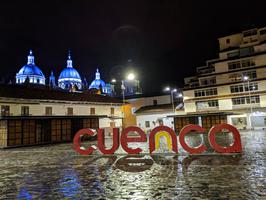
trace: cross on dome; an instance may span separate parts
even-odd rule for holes
[[[100,80],[100,75],[98,67],[96,70],[95,77],[96,80]]]
[[[33,51],[31,50],[30,49],[28,57],[28,61],[27,64],[30,65],[35,65],[34,60]]]
[[[71,53],[69,49],[68,53],[67,66],[68,67],[72,68],[73,66],[72,67]]]

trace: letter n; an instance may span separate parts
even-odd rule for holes
[[[170,128],[166,126],[159,126],[155,128],[151,131],[149,138],[149,143],[150,153],[152,153],[155,149],[155,135],[159,132],[168,132],[166,133],[170,134],[172,141],[172,150],[177,153],[178,153],[177,142],[177,137],[174,131]]]

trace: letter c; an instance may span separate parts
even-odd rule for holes
[[[94,135],[94,132],[90,129],[84,128],[86,129],[82,129],[78,131],[75,135],[73,140],[74,146],[75,151],[83,155],[87,155],[92,153],[94,150],[94,148],[92,147],[88,147],[90,148],[83,150],[85,149],[81,149],[82,145],[81,147],[81,142],[80,140],[83,135],[87,135],[92,136]]]
[[[202,144],[199,146],[195,148],[193,148],[187,145],[187,143],[185,141],[185,135],[189,133],[189,132],[193,130],[198,132],[199,133],[205,132],[205,129],[200,126],[191,124],[184,126],[181,130],[179,136],[179,141],[182,147],[188,152],[192,154],[199,154],[205,151],[206,151],[207,147],[206,146]]]

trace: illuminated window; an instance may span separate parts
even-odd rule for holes
[[[250,80],[258,78],[257,77],[257,75],[255,69],[254,71],[250,71],[246,72],[243,73],[242,77],[246,77],[245,76],[249,78]]]

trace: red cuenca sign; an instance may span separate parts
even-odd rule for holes
[[[151,155],[159,145],[159,141],[161,136],[165,137],[168,145],[170,145],[173,152],[178,153],[178,149],[177,136],[175,132],[170,128],[166,126],[160,126],[156,127],[150,132],[149,136],[140,128],[135,126],[131,126],[122,130],[121,135],[120,136],[118,127],[113,129],[113,143],[112,148],[106,149],[105,144],[104,133],[103,129],[98,129],[97,134],[98,145],[97,146],[100,152],[104,154],[114,154],[119,147],[121,140],[121,145],[124,150],[129,154],[140,154],[143,150],[140,148],[132,148],[128,147],[128,143],[143,143],[147,142],[147,135],[149,138],[149,150]],[[208,137],[210,145],[217,153],[242,153],[242,147],[240,135],[239,131],[233,126],[228,124],[220,124],[212,127],[208,133]],[[195,132],[200,134],[206,132],[206,130],[200,126],[191,124],[182,128],[179,134],[179,142],[183,149],[190,154],[200,154],[206,151],[207,147],[203,144],[197,147],[192,147],[187,144],[185,140],[185,136],[191,132]],[[96,134],[90,129],[80,129],[76,134],[73,141],[75,151],[83,155],[87,155],[92,154],[96,147],[88,147],[86,150],[82,145],[81,138],[86,135],[91,136]],[[227,147],[222,146],[218,144],[215,137],[216,133],[220,132],[223,130],[227,130],[233,134],[234,140],[233,144]],[[127,136],[131,132],[135,132],[139,136]]]

